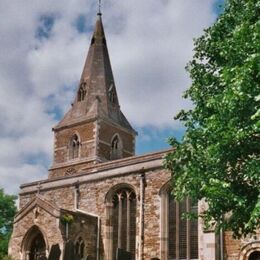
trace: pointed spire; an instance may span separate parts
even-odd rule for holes
[[[131,130],[133,130],[120,109],[118,98],[111,65],[107,47],[105,34],[102,21],[102,17],[99,6],[99,11],[96,22],[90,45],[80,81],[76,96],[73,104],[69,112],[65,116],[58,126],[66,125],[70,121],[80,121],[92,117],[97,117],[101,115],[110,119],[118,124]],[[98,115],[93,111],[99,111]],[[94,109],[98,105],[98,109]]]
[[[86,84],[88,89],[87,98],[88,99],[95,97],[97,95],[100,97],[103,108],[106,112],[108,110],[109,100],[109,88],[113,85],[114,87],[114,79],[108,51],[106,43],[106,39],[102,21],[101,14],[98,14],[90,46],[84,67],[81,77],[80,82]],[[116,104],[118,105],[117,94],[116,96]]]
[[[52,129],[55,133],[55,144],[54,161],[50,173],[51,177],[63,176],[70,170],[72,165],[79,169],[91,166],[95,163],[114,159],[114,154],[112,154],[112,143],[114,136],[121,137],[120,149],[117,151],[116,158],[127,157],[135,154],[135,139],[136,133],[123,114],[120,109],[117,93],[107,47],[105,34],[103,26],[101,13],[98,13],[96,22],[90,45],[79,84],[73,104],[60,122]],[[79,156],[71,161],[69,156],[71,147],[71,139],[76,134],[80,147],[80,152],[76,154]]]

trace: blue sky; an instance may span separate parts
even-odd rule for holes
[[[90,41],[97,10],[97,0],[89,0],[67,1],[3,0],[0,3],[0,122],[1,126],[0,139],[0,186],[10,193],[17,193],[21,183],[47,178],[47,171],[52,162],[53,144],[53,134],[51,129],[68,109],[74,97]],[[182,99],[182,92],[190,86],[190,80],[184,68],[192,56],[193,39],[201,35],[204,29],[212,24],[221,10],[218,6],[222,1],[208,0],[193,1],[189,0],[176,0],[122,1],[106,0],[103,4],[103,21],[121,109],[138,133],[135,153],[140,154],[168,148],[167,137],[174,136],[181,140],[184,130],[180,123],[172,120],[181,108],[187,109],[191,107],[190,103]]]
[[[145,127],[137,128],[137,130],[140,134],[140,138],[137,138],[136,149],[137,154],[141,154],[158,150],[166,149],[170,148],[170,147],[167,141],[169,137],[173,136],[179,140],[180,142],[185,132],[185,129],[181,127],[178,129],[173,129],[170,127],[166,127],[162,129],[158,129],[153,127],[154,126],[147,126]],[[213,3],[212,8],[213,13],[217,15],[221,14],[223,10],[224,4],[224,0],[218,0]]]

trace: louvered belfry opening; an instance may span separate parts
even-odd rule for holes
[[[113,255],[116,260],[116,252],[118,248],[131,252],[131,259],[134,260],[135,258],[136,231],[136,196],[133,190],[126,188],[116,191],[113,197],[113,212],[112,216],[113,236]]]
[[[194,259],[198,259],[198,223],[197,219],[189,219],[183,218],[183,214],[190,212],[197,214],[198,210],[198,206],[197,202],[193,202],[188,198],[180,202],[176,201],[169,191],[168,196],[168,242],[168,260]]]
[[[69,159],[74,159],[79,157],[79,145],[80,147],[79,136],[78,138],[77,134],[75,134],[71,137],[69,145]]]

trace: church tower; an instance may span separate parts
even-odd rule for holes
[[[52,178],[75,174],[84,168],[90,167],[94,164],[127,157],[135,155],[135,136],[137,134],[121,111],[108,52],[104,30],[102,22],[101,13],[98,13],[94,31],[83,70],[75,98],[69,110],[58,124],[53,129],[55,137],[54,146],[54,155],[53,164],[49,172],[49,177]]]

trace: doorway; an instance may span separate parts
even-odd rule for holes
[[[45,239],[43,234],[37,226],[33,226],[27,233],[24,238],[23,244],[22,248],[23,248],[24,259],[29,260],[46,260],[46,252],[47,247]]]
[[[260,251],[255,251],[251,253],[249,257],[249,260],[260,260]]]
[[[30,250],[30,255],[29,260],[45,260],[46,258],[46,246],[42,233],[39,232],[34,238],[31,243]]]

